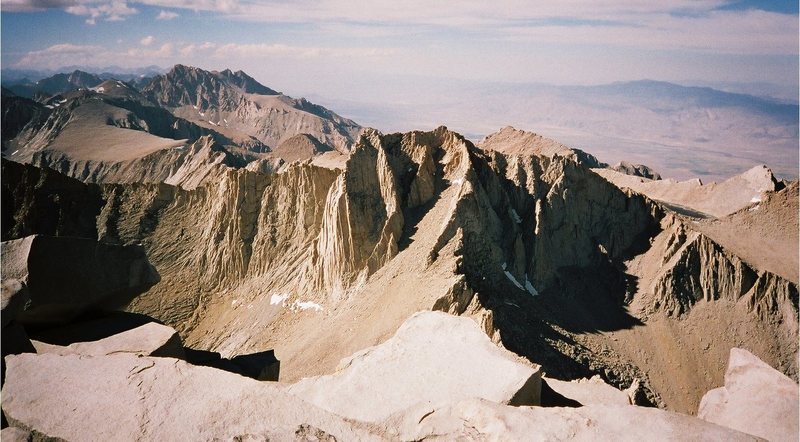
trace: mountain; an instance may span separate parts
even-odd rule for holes
[[[214,178],[228,167],[240,168],[254,162],[250,169],[267,173],[278,169],[286,162],[306,160],[337,148],[345,153],[360,129],[358,125],[304,99],[294,100],[265,87],[243,72],[213,72],[179,65],[166,74],[154,78],[140,92],[133,84],[115,79],[103,80],[77,71],[70,75],[58,75],[39,82],[45,86],[60,85],[69,91],[40,97],[41,105],[37,106],[18,97],[3,100],[4,115],[15,117],[7,120],[10,130],[4,132],[4,155],[11,159],[54,168],[76,178],[92,182],[167,182],[192,188]],[[270,149],[260,138],[274,142],[275,152],[267,154]]]
[[[351,96],[326,97],[326,101],[356,117],[361,124],[389,131],[432,128],[439,122],[446,122],[476,142],[504,126],[535,129],[538,134],[593,154],[602,162],[613,164],[623,161],[651,166],[665,178],[684,180],[699,177],[706,181],[719,181],[765,163],[781,178],[794,179],[798,176],[798,105],[778,100],[700,87],[648,80],[586,86],[510,83],[425,78],[403,83],[379,103]],[[372,90],[366,83],[363,94],[386,97],[387,91]],[[410,104],[408,96],[419,97]]]
[[[5,438],[32,431],[43,437],[66,439],[136,437],[173,439],[188,434],[194,439],[419,440],[430,437],[519,439],[545,428],[558,439],[583,434],[587,439],[658,438],[749,440],[750,436],[692,416],[769,436],[796,433],[798,360],[798,183],[779,180],[765,164],[717,183],[661,179],[647,166],[625,162],[610,168],[593,155],[545,136],[507,126],[476,144],[449,128],[392,133],[363,128],[322,107],[272,91],[241,72],[214,72],[178,65],[140,90],[117,78],[31,101],[3,88],[2,235],[3,354]],[[119,423],[102,418],[109,408],[131,418]],[[603,101],[617,95],[623,108],[632,100],[609,89]],[[209,399],[207,385],[220,386]]]
[[[188,346],[216,351],[227,357],[274,348],[280,356],[283,381],[332,372],[341,358],[390,337],[414,311],[432,309],[473,317],[495,341],[564,380],[598,375],[617,388],[632,388],[639,401],[688,413],[696,410],[702,394],[720,383],[730,347],[745,347],[793,378],[797,377],[797,273],[788,274],[765,257],[750,254],[746,261],[734,250],[751,253],[677,207],[616,186],[570,156],[482,150],[458,134],[441,127],[435,131],[388,134],[368,130],[349,154],[342,168],[297,161],[269,176],[232,167],[196,189],[188,190],[163,184],[70,184],[71,192],[58,194],[62,178],[52,171],[4,162],[4,202],[7,212],[3,238],[11,239],[33,234],[70,234],[69,225],[96,226],[91,238],[109,243],[142,244],[161,281],[134,299],[127,310],[151,316],[177,329]],[[752,173],[738,182],[741,193],[758,193],[762,199],[787,199],[787,190],[765,189]],[[773,217],[789,216],[786,225],[797,225],[797,214],[787,210]],[[764,216],[782,206],[772,203],[759,209]],[[53,219],[54,224],[36,227],[39,218]],[[59,195],[54,206],[46,188]],[[93,203],[80,210],[87,194]],[[749,198],[739,209],[752,208]]]
[[[89,89],[84,88],[53,96],[42,104],[19,97],[3,100],[3,111],[6,119],[13,114],[14,120],[5,121],[10,129],[4,132],[4,156],[15,160],[53,168],[80,179],[93,182],[165,182],[193,187],[230,167],[242,167],[259,157],[251,151],[265,150],[259,141],[253,139],[232,141],[220,133],[177,117],[168,111],[150,102],[131,86],[118,80],[106,80]]]
[[[209,72],[198,68],[176,65],[168,73],[155,77],[141,92],[152,101],[171,110],[175,115],[221,132],[233,138],[240,136],[252,136],[271,148],[275,148],[283,141],[300,133],[307,133],[340,152],[347,152],[362,129],[359,125],[307,100],[288,97],[262,85],[246,74],[240,71]]]
[[[30,82],[26,82],[19,84],[12,84],[8,86],[11,91],[20,96],[27,98],[32,98],[40,96],[45,96],[47,97],[80,88],[89,88],[99,85],[103,80],[99,76],[78,70],[68,73],[61,73],[39,80],[34,83]]]

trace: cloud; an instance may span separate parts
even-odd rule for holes
[[[77,4],[77,0],[4,0],[0,6],[3,12],[33,12],[56,8],[65,8]]]
[[[97,19],[102,19],[106,21],[120,21],[124,20],[126,16],[138,13],[137,9],[129,7],[125,1],[117,0],[109,2],[93,3],[95,2],[74,5],[66,8],[65,11],[73,15],[88,16],[86,23],[92,25],[96,24]]]
[[[178,44],[166,43],[158,47],[153,47],[155,37],[149,36],[140,40],[141,46],[126,48],[111,48],[95,45],[57,44],[44,49],[26,53],[14,66],[18,68],[31,69],[57,69],[64,66],[78,65],[90,67],[103,67],[113,65],[124,67],[135,67],[155,64],[168,65],[179,63],[198,65],[205,65],[210,62],[226,65],[234,64],[238,61],[281,60],[310,60],[323,59],[327,60],[368,59],[384,58],[393,55],[393,50],[374,48],[334,48],[299,46],[280,44],[244,44],[228,43],[222,44],[207,42],[200,44]]]
[[[180,15],[176,13],[171,11],[161,10],[157,16],[156,17],[157,20],[171,20],[178,17]]]

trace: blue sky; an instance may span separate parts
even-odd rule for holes
[[[269,86],[293,94],[379,101],[401,99],[397,86],[427,88],[443,80],[577,84],[594,84],[647,78],[690,84],[768,83],[796,97],[798,77],[798,5],[793,1],[665,0],[526,1],[522,0],[438,2],[427,0],[358,2],[350,0],[239,1],[185,0],[106,1],[82,0],[6,0],[2,1],[2,68],[53,69],[69,65],[93,67],[189,64],[209,69],[242,69]]]

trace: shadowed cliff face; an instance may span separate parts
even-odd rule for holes
[[[34,179],[37,169],[4,162],[3,202],[4,239],[37,232],[31,213],[59,213],[50,229],[57,234],[89,220],[93,226],[78,234],[121,244],[142,244],[162,280],[132,302],[130,310],[151,315],[177,328],[188,343],[229,355],[275,347],[288,379],[329,371],[341,357],[386,338],[415,310],[435,308],[475,317],[489,334],[513,351],[543,365],[553,376],[568,378],[598,373],[615,385],[625,387],[638,380],[647,402],[681,408],[707,391],[674,393],[668,390],[669,374],[652,374],[657,361],[631,352],[643,347],[628,334],[653,340],[645,351],[658,352],[665,335],[649,323],[665,323],[689,337],[707,332],[693,327],[693,310],[708,305],[760,329],[742,343],[795,377],[797,346],[788,340],[797,329],[788,318],[798,313],[796,284],[770,273],[753,269],[644,196],[621,190],[566,155],[543,156],[480,150],[459,135],[441,127],[435,131],[385,135],[368,130],[355,145],[343,169],[319,167],[310,162],[296,163],[273,175],[223,168],[217,179],[191,191],[165,185],[85,185],[49,171]],[[710,387],[722,369],[700,351],[674,355],[717,371],[696,383]],[[52,192],[38,191],[63,180],[56,188],[74,188],[73,195],[53,200]],[[88,198],[95,209],[68,211],[80,198]],[[723,335],[707,334],[721,347],[735,344]],[[5,219],[17,221],[7,233]],[[775,353],[780,345],[790,350]]]

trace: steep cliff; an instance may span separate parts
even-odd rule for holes
[[[218,351],[227,356],[273,348],[282,361],[282,376],[289,380],[331,371],[341,357],[387,339],[415,311],[434,308],[474,317],[497,343],[544,366],[552,375],[566,379],[599,374],[612,385],[632,389],[640,400],[677,409],[696,410],[699,399],[723,373],[717,357],[735,345],[743,345],[789,375],[796,376],[796,341],[797,284],[761,269],[732,254],[659,203],[629,191],[623,191],[579,163],[571,153],[544,155],[481,150],[444,126],[433,131],[385,135],[368,130],[354,146],[343,167],[321,167],[310,161],[296,162],[271,175],[226,168],[192,191],[164,184],[72,185],[92,196],[94,228],[83,233],[112,243],[141,244],[162,280],[132,302],[130,309],[156,317],[177,328],[188,344]],[[38,207],[64,212],[57,224],[69,227],[88,215],[60,208],[69,199],[50,201],[48,194],[26,194],[27,185],[7,186],[4,180],[4,220],[8,198],[13,219],[25,220]],[[37,189],[65,177],[47,171]],[[673,387],[675,377],[685,377],[686,390],[678,391]],[[704,318],[719,316],[719,325],[700,327]],[[727,337],[725,328],[732,322],[742,325]],[[4,162],[4,170],[23,167]],[[13,227],[11,237],[25,229]],[[659,358],[675,358],[668,365]]]

